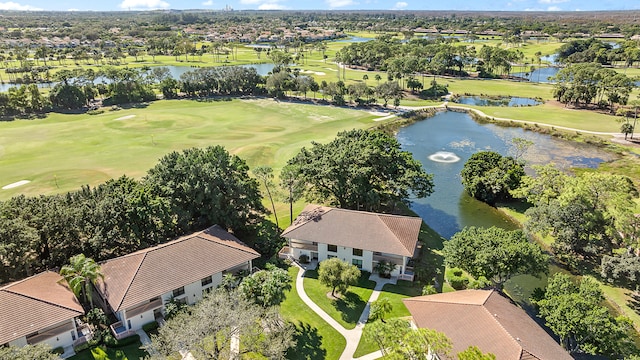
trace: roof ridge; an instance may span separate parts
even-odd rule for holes
[[[10,287],[17,285],[24,282],[47,273],[51,272],[59,275],[59,273],[55,272],[52,271],[48,269],[44,271],[28,277],[9,283],[6,284],[0,287],[0,291],[6,290]]]
[[[192,238],[199,237],[205,240],[210,241],[215,243],[235,250],[239,250],[244,252],[247,253],[252,253],[252,252],[245,249],[232,246],[223,241],[218,241],[215,239],[221,240],[223,240],[214,236],[213,237],[212,235],[213,239],[209,239],[205,237],[195,236]],[[237,240],[241,242],[237,245],[248,248],[253,251],[258,252],[256,251],[245,244],[240,240],[239,239]],[[237,243],[236,241],[232,240],[227,240],[231,242]]]
[[[497,312],[496,314],[492,314],[486,306],[485,306],[489,299],[490,298],[495,294],[498,296],[502,297],[502,295],[494,289],[495,290],[491,290],[491,293],[487,297],[481,306],[489,315],[499,326],[508,336],[521,350],[521,356],[523,350],[524,352],[524,348],[518,339],[520,338],[514,338],[514,337],[503,325],[497,318]],[[504,298],[503,300],[509,300],[505,298]]]
[[[124,300],[132,285],[141,267],[149,252],[145,252],[144,255],[140,261],[137,268],[135,272],[131,278],[131,280],[128,285],[126,290],[123,294],[118,304],[117,309],[120,309]]]
[[[382,216],[380,216],[381,214],[374,213],[370,213],[372,214],[378,219],[388,231],[390,233],[391,233],[396,242],[400,244],[400,246],[409,252],[411,252],[403,243],[398,236],[388,224],[383,220]]]
[[[22,297],[30,299],[48,304],[54,306],[64,309],[69,310],[74,312],[78,312],[78,310],[49,301],[28,295],[13,291],[9,290],[1,290],[21,297]],[[84,314],[84,310],[83,312],[80,312],[80,314]],[[75,298],[75,293],[74,296]]]

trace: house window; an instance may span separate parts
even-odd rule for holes
[[[332,255],[328,255],[328,257],[327,255],[328,259],[335,258],[338,256]]]
[[[352,264],[357,266],[359,268],[357,269],[362,269],[363,263],[363,261],[359,259],[352,259]]]
[[[173,290],[173,297],[177,297],[185,294],[185,291],[184,286],[177,289]]]
[[[354,248],[352,252],[353,255],[356,256],[361,256],[363,255],[363,251],[362,249],[358,249]]]
[[[337,252],[337,246],[335,245],[328,245],[327,248],[328,251],[331,252]]]
[[[201,280],[201,284],[203,287],[212,283],[212,276],[207,276],[209,277],[206,277]]]

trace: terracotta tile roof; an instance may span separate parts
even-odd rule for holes
[[[553,338],[519,307],[495,290],[464,290],[455,292],[430,295],[404,299],[404,303],[411,314],[416,325],[421,328],[429,328],[444,332],[453,342],[452,356],[474,344],[484,352],[494,353],[497,360],[527,360],[531,359],[546,360],[568,360],[573,359]]]
[[[153,247],[103,262],[101,268],[104,275],[104,280],[97,283],[97,288],[115,312],[141,303],[145,301],[201,279],[212,274],[218,273],[259,257],[259,253],[245,245],[241,241],[218,226],[214,225],[208,229]]]
[[[83,314],[84,310],[61,276],[55,272],[47,271],[0,288],[0,345],[57,324]]]
[[[400,255],[410,257],[414,255],[422,222],[422,218],[383,214],[327,207],[310,204],[306,206],[302,212],[288,228],[283,232],[282,237],[315,242]]]

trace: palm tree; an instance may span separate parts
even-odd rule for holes
[[[374,320],[378,319],[385,323],[384,316],[389,313],[393,310],[393,306],[388,298],[382,298],[371,303],[370,310],[369,319]]]
[[[98,278],[104,279],[104,276],[101,271],[100,267],[93,259],[85,257],[84,253],[74,256],[69,259],[69,264],[62,267],[59,274],[64,277],[72,291],[77,297],[81,294],[85,303],[89,302],[91,308],[93,308],[91,284],[95,284]]]

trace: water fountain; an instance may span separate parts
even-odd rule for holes
[[[435,162],[448,163],[454,163],[460,161],[460,157],[459,157],[455,154],[451,152],[441,151],[439,151],[427,157],[431,160]]]

